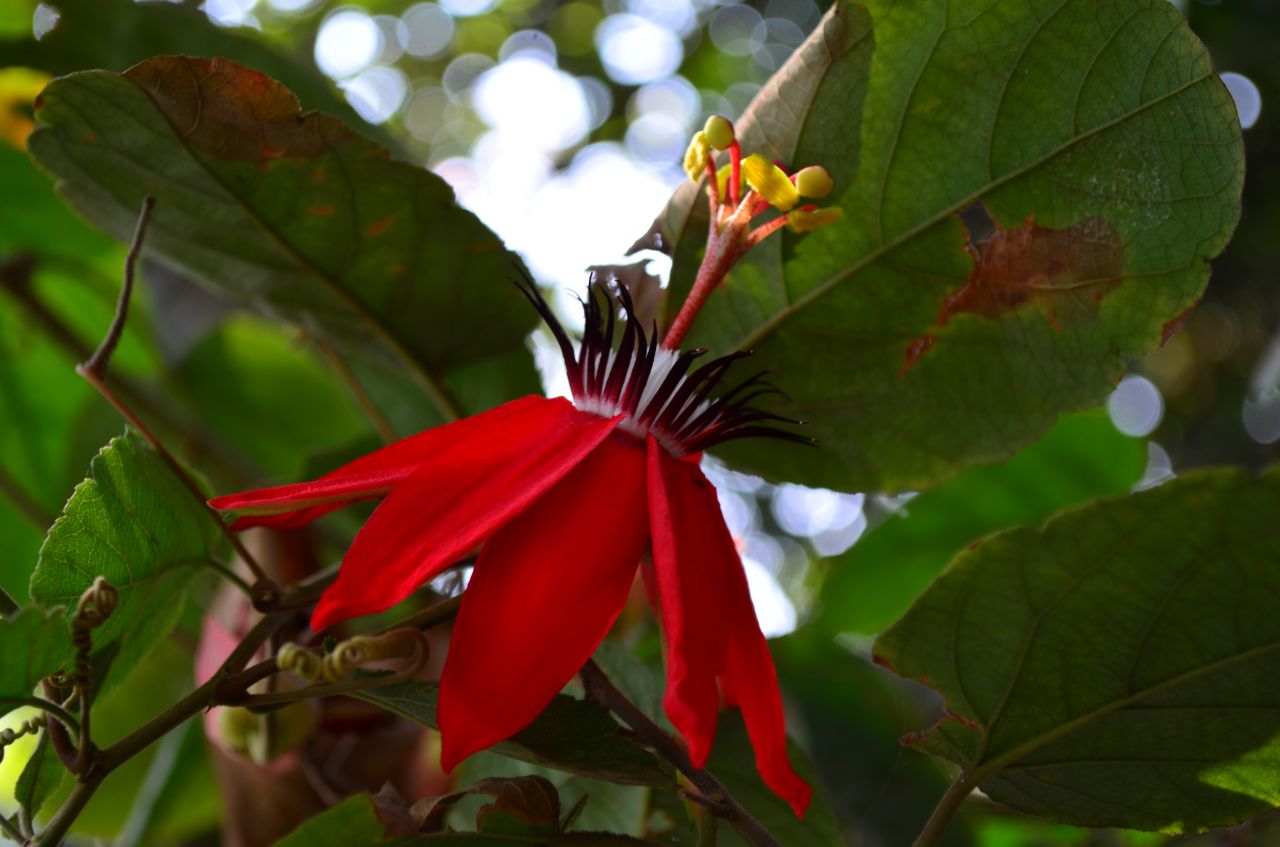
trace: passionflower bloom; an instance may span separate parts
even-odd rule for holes
[[[578,352],[537,291],[531,284],[522,288],[550,326],[562,350],[574,400],[530,396],[396,442],[311,482],[245,492],[211,500],[212,506],[240,514],[233,527],[296,527],[353,501],[385,497],[348,549],[335,583],[323,594],[311,621],[316,632],[347,618],[386,610],[480,546],[474,573],[463,595],[441,681],[439,708],[443,766],[450,770],[465,757],[513,735],[532,721],[593,654],[626,602],[637,568],[651,548],[653,565],[645,581],[668,644],[665,709],[698,767],[704,763],[714,738],[720,695],[741,708],[763,779],[801,814],[811,791],[790,767],[777,674],[752,606],[745,574],[712,485],[699,468],[700,451],[735,437],[764,436],[801,440],[798,435],[769,426],[784,420],[747,405],[768,387],[758,375],[714,395],[738,353],[691,368],[705,350],[669,351],[637,324],[623,288],[624,320],[616,321],[613,299],[592,293],[585,302],[585,332]]]
[[[689,169],[707,176],[714,224],[695,290],[664,339],[638,324],[625,286],[615,298],[594,287],[584,303],[585,333],[578,350],[529,280],[520,288],[548,324],[563,354],[573,401],[530,396],[396,442],[313,481],[215,498],[210,505],[240,514],[234,526],[297,527],[354,501],[384,498],[357,536],[312,617],[313,630],[390,607],[479,547],[474,573],[461,601],[441,681],[438,711],[444,769],[526,727],[589,659],[620,614],[642,561],[647,592],[662,624],[667,646],[665,710],[700,767],[712,747],[721,699],[741,708],[761,776],[800,815],[811,794],[788,760],[783,711],[775,668],[755,615],[742,565],[711,485],[698,466],[702,451],[731,439],[756,436],[808,441],[777,425],[795,423],[750,406],[772,388],[757,375],[718,391],[739,352],[693,367],[707,351],[674,349],[701,304],[737,258],[770,232],[813,213],[792,208],[814,173],[790,175],[756,156],[744,160],[726,120],[695,136]],[[725,192],[719,190],[712,149],[729,149],[731,161]],[[771,207],[785,214],[753,230],[750,221]],[[739,197],[743,176],[751,190]]]

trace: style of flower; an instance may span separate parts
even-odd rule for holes
[[[520,289],[547,323],[563,355],[574,399],[527,397],[396,442],[311,482],[238,493],[209,501],[213,507],[240,514],[233,527],[296,528],[354,501],[384,498],[357,536],[311,618],[317,632],[345,619],[388,609],[479,547],[473,575],[462,598],[441,680],[438,712],[444,769],[450,770],[468,755],[504,740],[529,724],[588,660],[610,630],[625,603],[639,567],[665,636],[667,684],[663,707],[700,768],[711,750],[721,699],[740,708],[765,783],[802,815],[811,789],[793,770],[788,758],[782,702],[775,669],[753,609],[745,573],[716,496],[699,463],[702,451],[733,438],[764,437],[809,442],[778,425],[796,423],[750,405],[773,388],[759,374],[718,393],[730,366],[748,353],[734,353],[693,367],[707,351],[675,349],[697,310],[687,303],[660,345],[656,325],[648,332],[637,320],[625,285],[615,299],[594,286],[583,305],[585,331],[578,351],[530,280]],[[694,167],[707,169],[714,213],[708,251],[693,291],[703,301],[745,249],[782,226],[774,221],[748,232],[749,220],[771,205],[781,209],[805,180],[831,183],[824,171],[790,176],[756,156],[743,161],[729,122],[714,118],[691,146]],[[729,146],[728,195],[739,208],[724,213],[709,150]],[[743,173],[751,189],[745,198],[736,197]]]

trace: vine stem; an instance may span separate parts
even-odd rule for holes
[[[3,831],[6,836],[20,845],[24,842],[25,838],[24,834],[14,827],[4,815],[0,815],[0,831]]]
[[[252,573],[260,588],[262,594],[272,599],[278,599],[278,591],[239,537],[207,503],[207,497],[196,482],[156,436],[106,382],[106,372],[109,361],[123,334],[136,275],[136,267],[145,234],[155,203],[155,197],[148,196],[144,199],[125,262],[123,282],[113,319],[103,340],[91,356],[76,367],[76,372],[93,386],[151,445],[174,474],[213,520]],[[255,590],[255,602],[260,592]]]
[[[725,785],[706,770],[695,767],[683,747],[613,685],[604,672],[594,661],[589,659],[580,672],[588,697],[620,717],[642,741],[670,763],[701,792],[709,808],[736,828],[755,847],[781,847],[780,842],[733,797]]]
[[[938,844],[954,816],[964,801],[974,789],[975,785],[966,774],[962,773],[951,784],[941,798],[917,839],[913,843],[913,847],[933,847]]]
[[[292,614],[287,612],[276,612],[263,617],[245,636],[210,679],[173,705],[115,744],[100,751],[86,772],[79,775],[73,788],[46,828],[28,843],[42,847],[54,847],[61,844],[74,822],[102,783],[111,772],[173,730],[211,705],[218,686],[227,677],[244,666],[253,654]]]
[[[64,724],[72,731],[78,734],[80,730],[79,721],[68,711],[58,704],[40,697],[30,696],[26,697],[0,697],[0,703],[25,707],[32,707],[43,711]]]

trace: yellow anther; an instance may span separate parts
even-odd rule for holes
[[[843,214],[842,210],[837,207],[808,210],[804,209],[797,209],[788,213],[787,218],[787,225],[793,232],[802,233],[808,232],[835,222],[841,218]]]
[[[797,172],[794,179],[797,190],[801,196],[809,198],[821,198],[827,196],[833,188],[833,182],[827,170],[820,166],[809,166]]]
[[[710,146],[718,150],[724,150],[730,147],[735,141],[735,133],[733,125],[728,119],[718,115],[712,115],[707,120],[704,126],[703,132]]]
[[[793,209],[800,199],[799,193],[784,171],[762,156],[754,154],[742,161],[742,172],[749,186],[763,197],[773,206],[784,212]]]
[[[691,181],[697,182],[703,177],[710,154],[710,146],[705,133],[699,130],[693,137],[686,151],[683,168]]]

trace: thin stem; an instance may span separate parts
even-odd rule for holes
[[[91,371],[82,364],[76,367],[77,373],[93,386],[117,411],[123,418],[147,440],[174,474],[208,514],[252,573],[257,582],[270,583],[261,567],[239,538],[222,519],[218,513],[207,505],[207,498],[195,481],[152,431],[133,412],[105,381],[100,374]]]
[[[751,843],[759,847],[781,847],[780,843],[739,803],[734,799],[728,789],[710,773],[693,765],[684,748],[617,689],[593,660],[588,660],[580,672],[588,697],[618,715],[642,741],[669,762],[701,792],[715,812],[730,823]]]
[[[192,717],[200,713],[213,703],[213,697],[218,686],[233,671],[243,666],[248,659],[290,616],[286,613],[272,613],[262,618],[241,641],[210,679],[188,695],[117,743],[101,751],[93,761],[89,772],[81,774],[61,808],[55,813],[47,828],[29,843],[49,847],[60,844],[97,789],[111,772]]]
[[[714,155],[709,155],[705,165],[710,218],[710,225],[713,233],[717,227],[720,205],[718,175]]]
[[[751,246],[758,244],[770,235],[779,230],[788,223],[787,215],[783,214],[758,227],[749,234],[748,239]]]
[[[913,843],[913,847],[933,847],[939,843],[945,830],[958,810],[975,786],[965,774],[961,774],[948,788],[940,800],[920,834]]]
[[[26,842],[24,834],[11,824],[5,815],[0,814],[0,828],[11,840],[20,845]]]
[[[78,695],[80,710],[80,724],[78,736],[77,759],[77,773],[87,772],[95,752],[91,737],[91,699],[88,684],[78,690]]]
[[[7,497],[21,515],[38,530],[45,531],[52,524],[56,516],[49,512],[32,497],[12,475],[0,467],[0,493]]]
[[[456,617],[463,596],[458,596],[444,600],[405,618],[388,629],[407,628],[413,628],[423,630],[429,629]]]
[[[285,705],[311,699],[348,694],[402,682],[414,674],[392,673],[357,679],[345,682],[314,685],[298,689],[260,694],[248,694],[228,704],[251,709]],[[415,673],[421,668],[415,668]]]
[[[383,441],[390,444],[400,437],[388,419],[356,376],[347,363],[327,339],[319,336],[311,336],[318,351],[346,386],[351,394]]]
[[[117,346],[125,326],[135,278],[136,265],[155,200],[149,196],[144,200],[133,239],[126,258],[123,282],[114,317],[106,335],[96,351],[85,361],[76,366],[76,372],[85,379],[136,429],[141,433],[216,524],[259,583],[269,583],[264,572],[236,534],[230,529],[217,512],[207,505],[207,497],[194,480],[158,438],[106,383],[105,376],[111,355]]]
[[[221,576],[230,582],[239,589],[242,593],[251,598],[254,596],[253,588],[227,564],[214,558],[210,558],[207,563]]]
[[[146,196],[143,201],[135,229],[125,261],[123,282],[112,321],[105,336],[97,349],[82,366],[91,372],[99,375],[103,373],[122,336],[127,318],[129,302],[134,285],[137,261],[140,255],[146,229],[156,202],[154,196]]]
[[[739,142],[735,139],[729,148],[731,163],[731,168],[728,187],[732,204],[736,206],[740,203],[741,167],[742,156]]]
[[[213,456],[223,465],[245,478],[253,475],[253,468],[244,457],[232,451],[195,418],[180,414],[164,406],[131,381],[115,374],[102,376],[130,407],[157,421],[165,431],[180,433],[196,452]],[[31,286],[31,279],[34,263],[30,258],[21,256],[0,265],[0,288],[14,299],[46,336],[77,363],[90,358],[94,351],[67,327],[60,318],[37,297]]]

